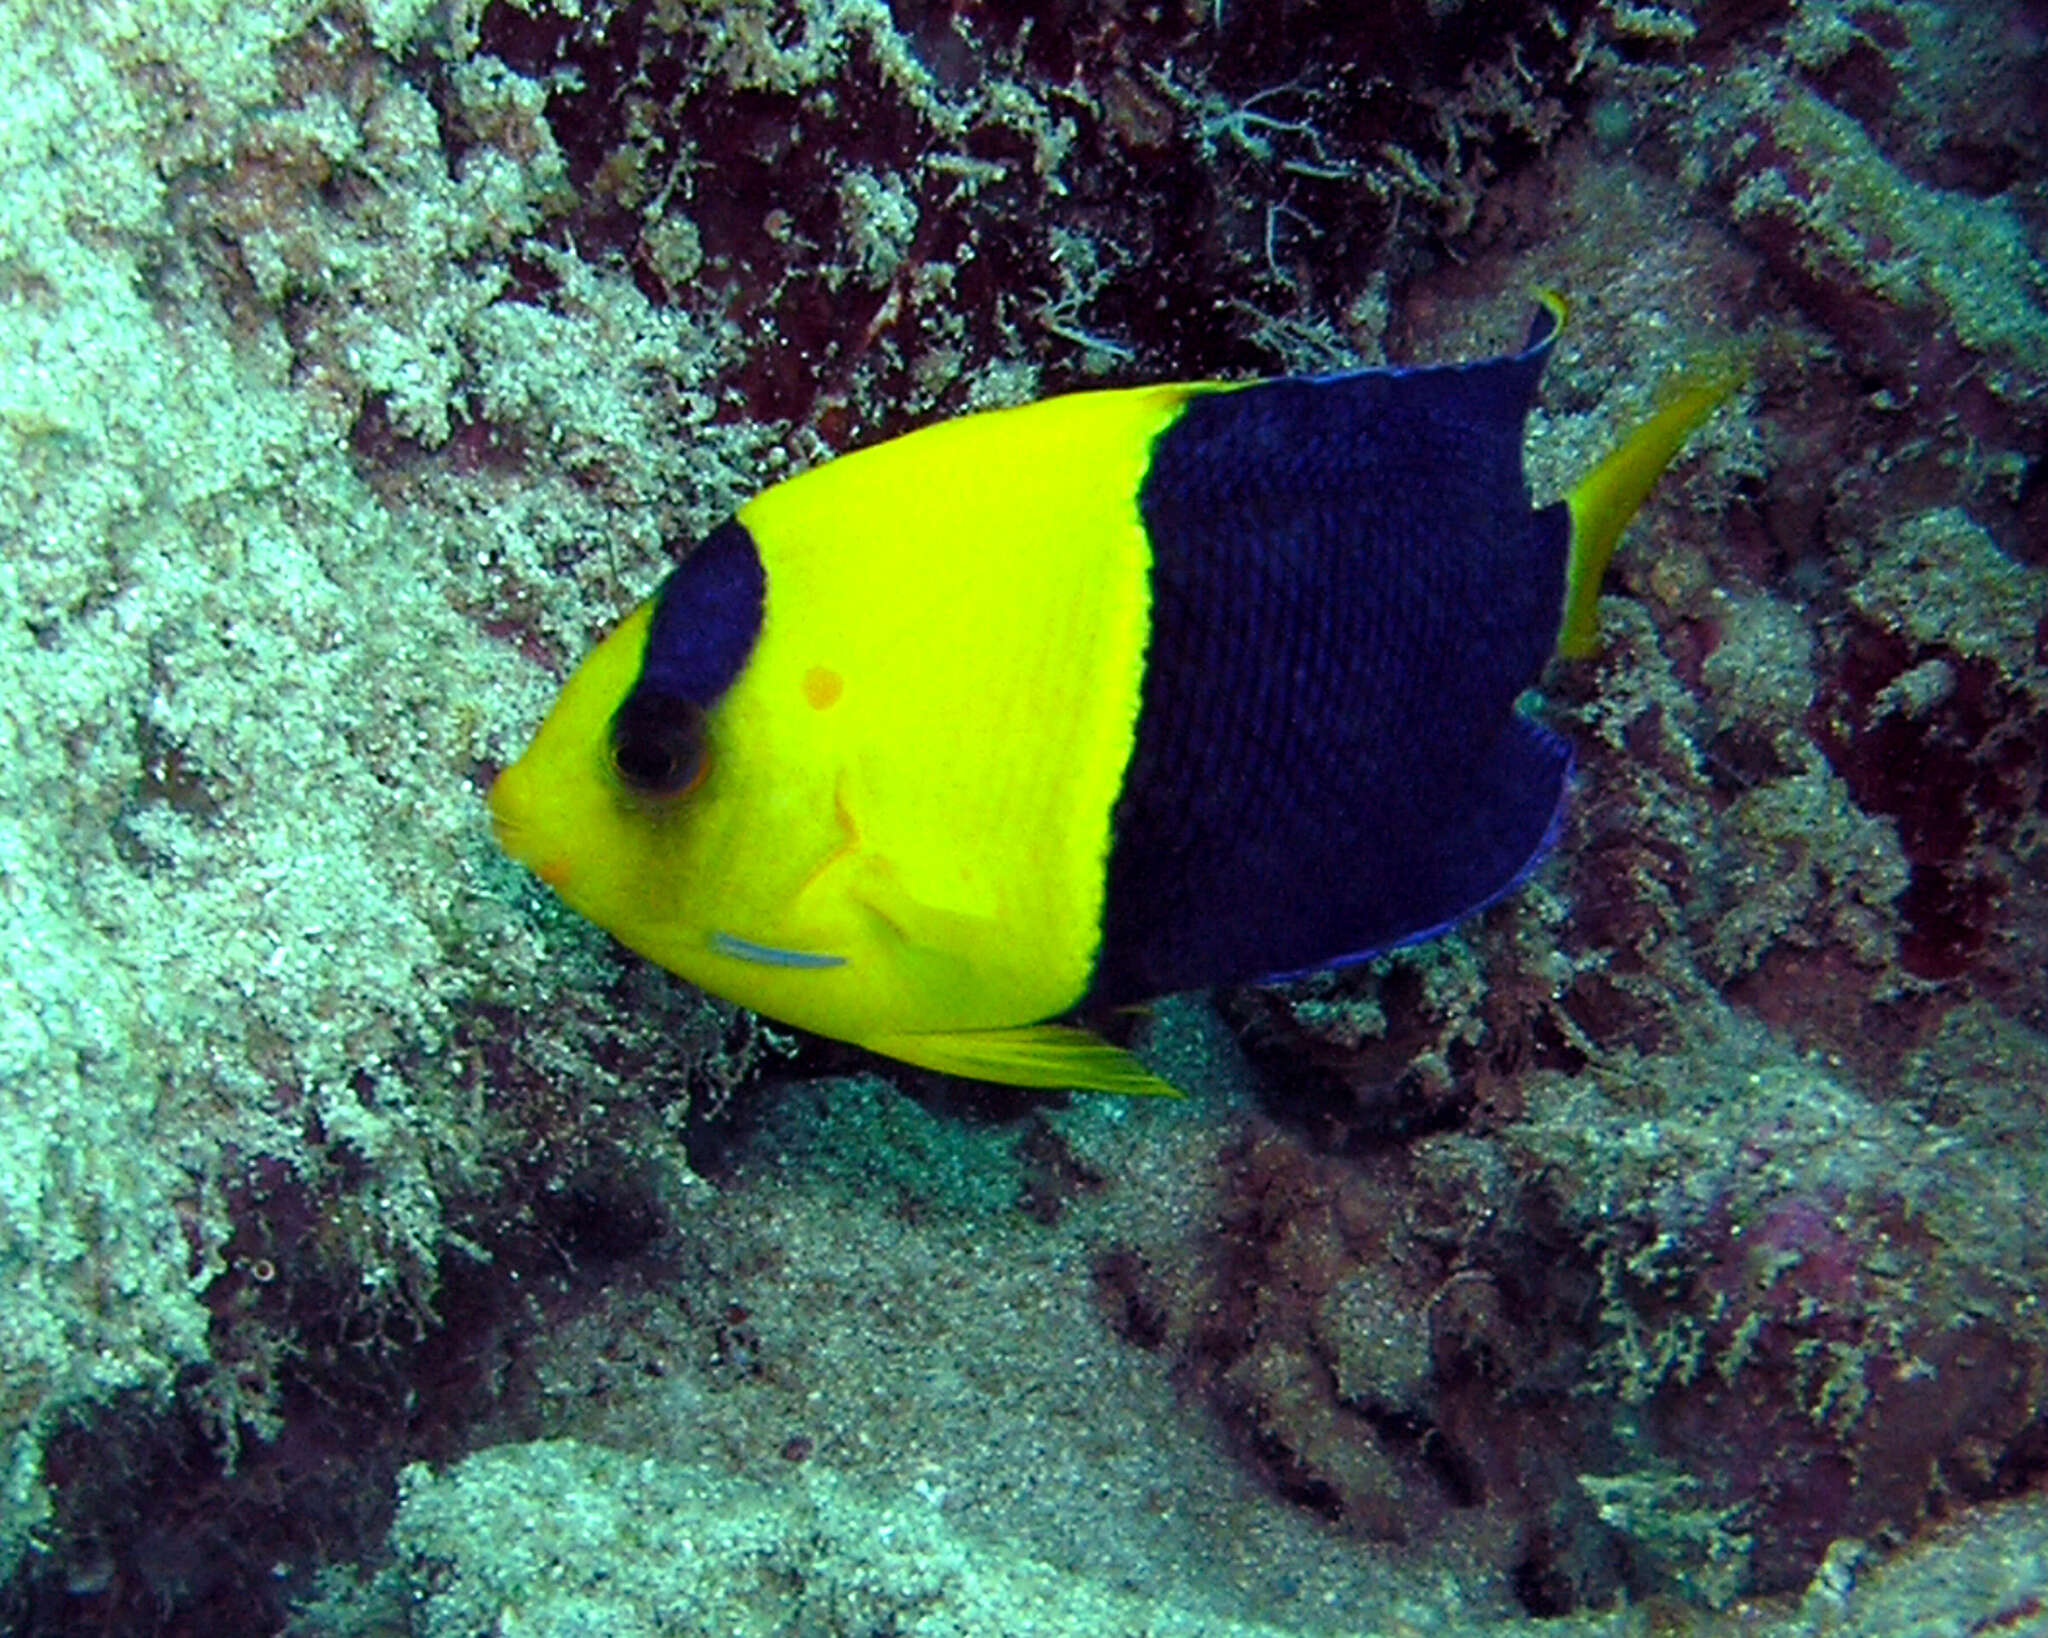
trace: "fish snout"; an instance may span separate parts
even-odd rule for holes
[[[572,872],[568,857],[536,847],[533,833],[534,781],[523,760],[502,770],[486,795],[494,838],[503,852],[535,873],[545,883],[558,891],[565,889]]]
[[[486,800],[494,836],[500,847],[511,856],[518,857],[516,840],[523,825],[523,811],[525,804],[520,800],[518,765],[514,764],[501,771],[490,787]]]

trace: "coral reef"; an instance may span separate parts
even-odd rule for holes
[[[604,0],[137,6],[66,3],[0,12],[0,722],[12,777],[0,814],[1,1609],[19,1631],[274,1630],[302,1600],[307,1631],[1029,1630],[1166,1632],[1389,1630],[1707,1631],[2022,1631],[2043,1606],[2036,1488],[2048,1463],[2042,1086],[2048,1085],[2048,178],[2048,19],[2029,1],[1783,0],[1045,3],[1041,0]],[[704,529],[779,472],[943,415],[1093,383],[1479,355],[1513,337],[1539,284],[1576,301],[1529,451],[1538,490],[1556,494],[1689,362],[1740,341],[1755,380],[1666,480],[1616,567],[1597,662],[1555,669],[1536,708],[1581,748],[1575,798],[1555,856],[1524,891],[1451,938],[1354,971],[1158,1007],[1141,1043],[1194,1097],[1142,1110],[968,1091],[766,1029],[619,954],[495,855],[476,798],[580,652]]]

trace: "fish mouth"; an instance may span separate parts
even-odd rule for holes
[[[573,873],[570,857],[536,850],[530,828],[529,776],[522,771],[522,764],[515,763],[503,771],[493,783],[486,797],[493,835],[501,851],[525,867],[557,892],[565,891]]]
[[[493,835],[501,849],[515,858],[519,856],[515,845],[522,828],[516,802],[510,788],[513,768],[509,767],[499,774],[490,787],[486,799]]]

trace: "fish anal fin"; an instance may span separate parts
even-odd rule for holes
[[[1086,1090],[1144,1096],[1180,1096],[1178,1089],[1144,1068],[1133,1055],[1100,1039],[1089,1031],[1066,1025],[1039,1024],[1005,1029],[911,1033],[869,1037],[860,1042],[869,1049],[916,1066],[970,1078],[1017,1086]]]

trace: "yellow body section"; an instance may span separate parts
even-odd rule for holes
[[[643,604],[583,663],[524,756],[502,776],[490,799],[501,840],[580,912],[688,981],[781,1020],[917,1063],[1012,1081],[1165,1090],[1124,1055],[1075,1030],[1030,1027],[1075,1005],[1088,985],[1101,917],[1112,811],[1134,741],[1148,625],[1148,549],[1137,502],[1152,443],[1197,388],[1174,386],[1076,395],[944,423],[834,461],[767,490],[737,514],[756,543],[767,580],[763,628],[752,656],[708,717],[709,773],[684,796],[652,800],[625,787],[609,766],[609,721],[637,678],[651,614]]]

